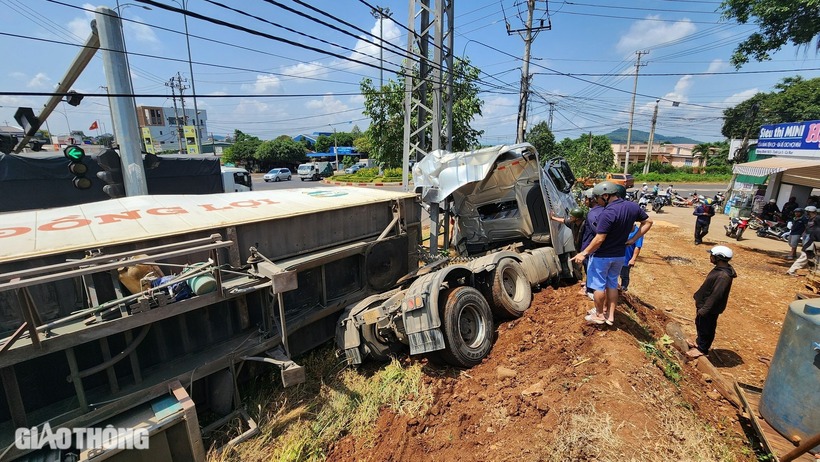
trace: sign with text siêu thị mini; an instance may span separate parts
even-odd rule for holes
[[[820,120],[797,122],[762,126],[758,137],[757,154],[777,156],[820,158]]]

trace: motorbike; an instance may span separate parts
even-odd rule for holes
[[[745,230],[749,224],[749,217],[731,217],[728,225],[724,225],[726,232],[726,236],[730,238],[734,238],[739,242]]]
[[[642,210],[646,211],[647,209],[654,200],[656,196],[655,195],[651,193],[647,193],[647,194],[642,195],[640,199],[638,200],[638,204]]]
[[[759,237],[770,237],[779,240],[788,241],[789,230],[790,232],[789,226],[781,222],[768,220],[763,220],[763,225],[755,231]]]
[[[625,199],[632,202],[636,201],[637,193],[634,191],[628,191],[627,190]]]
[[[671,199],[671,205],[679,207],[688,207],[692,205],[692,201],[682,196],[676,192],[673,192]]]
[[[719,210],[723,208],[723,206],[725,199],[724,193],[719,192],[715,194],[713,198],[715,207]]]
[[[661,213],[661,211],[666,202],[665,196],[661,195],[660,195],[653,197],[652,204],[652,208],[653,212],[657,213]]]

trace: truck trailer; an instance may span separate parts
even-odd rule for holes
[[[463,368],[478,364],[491,349],[495,319],[521,316],[530,305],[533,288],[576,276],[568,259],[575,253],[569,228],[549,219],[549,211],[564,216],[575,206],[569,192],[576,179],[562,158],[541,163],[533,146],[521,144],[460,153],[432,152],[413,167],[417,194],[351,187],[336,187],[203,195],[138,196],[57,208],[4,214],[0,230],[0,372],[6,399],[0,402],[0,460],[87,460],[104,457],[113,460],[204,460],[203,435],[240,415],[250,429],[239,438],[250,436],[256,426],[241,409],[240,383],[267,365],[277,367],[285,387],[305,380],[297,356],[335,337],[337,348],[349,364],[386,359],[404,349],[415,355],[428,355]],[[150,444],[130,450],[115,442],[70,438],[62,445],[32,446],[31,433],[42,435],[46,425],[51,433],[62,430],[120,428],[139,430]],[[453,232],[443,237],[453,246],[447,255],[422,248],[421,212],[430,209],[455,218]],[[220,418],[202,430],[197,415],[205,411]]]

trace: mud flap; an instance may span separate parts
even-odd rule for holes
[[[421,354],[439,350],[445,348],[444,339],[440,329],[436,328],[425,331],[414,333],[408,335],[411,353],[411,355]]]

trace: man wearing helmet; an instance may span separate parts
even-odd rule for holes
[[[794,260],[797,256],[796,251],[802,236],[806,230],[808,221],[804,214],[804,209],[797,207],[790,212],[793,216],[792,221],[792,225],[789,231],[788,241],[791,248],[791,254],[785,258],[789,260]]]
[[[710,262],[715,265],[693,297],[695,302],[696,310],[695,324],[697,332],[697,338],[695,342],[689,342],[691,348],[686,354],[693,359],[707,354],[714,340],[719,315],[725,310],[733,280],[738,275],[729,263],[733,255],[733,251],[726,246],[718,245],[709,250]]]
[[[627,243],[631,245],[651,228],[652,222],[646,213],[635,202],[623,200],[618,194],[619,190],[613,182],[603,181],[593,186],[593,192],[603,209],[597,219],[595,238],[572,260],[580,264],[589,254],[590,258],[588,266],[588,287],[594,290],[595,313],[587,315],[585,320],[595,324],[613,324],[615,310],[619,295],[618,291],[620,271],[624,263]],[[640,222],[640,229],[633,237],[629,237],[635,222]]]
[[[693,214],[697,217],[696,219],[694,235],[694,244],[699,246],[702,242],[702,240],[708,233],[711,220],[715,213],[714,208],[712,205],[712,199],[706,199],[699,195],[701,202],[694,210]]]

